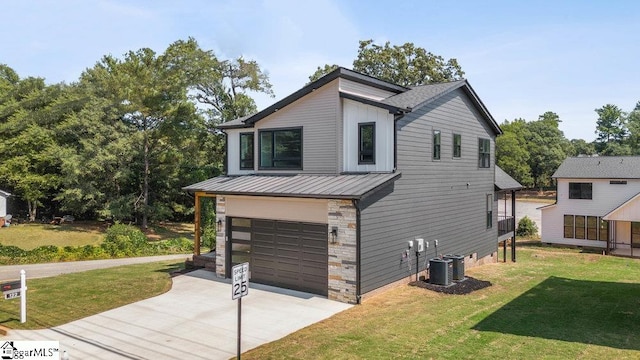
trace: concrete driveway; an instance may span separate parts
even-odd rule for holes
[[[51,340],[60,342],[60,351],[66,350],[71,359],[173,359],[227,359],[236,356],[237,314],[237,301],[231,300],[231,282],[218,279],[209,271],[199,270],[173,278],[173,288],[168,292],[156,297],[125,306],[46,330],[11,330],[3,340]],[[242,301],[242,352],[273,341],[344,310],[352,306],[310,294],[251,283],[249,293]]]

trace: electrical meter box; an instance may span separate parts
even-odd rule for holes
[[[415,239],[416,247],[416,251],[419,252],[423,252],[424,250],[424,239],[420,238],[416,238],[418,239]]]

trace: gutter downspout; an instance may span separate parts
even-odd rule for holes
[[[517,226],[515,218],[516,220],[516,191],[512,189],[511,193],[512,211],[512,216],[514,223],[514,231],[513,235],[511,252],[512,262],[516,262],[516,234]]]
[[[356,273],[356,303],[361,304],[362,297],[361,290],[361,216],[360,201],[357,199],[353,199],[353,204],[356,210]]]

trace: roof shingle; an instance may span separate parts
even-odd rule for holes
[[[565,159],[553,175],[553,178],[578,178],[586,179],[590,178],[621,179],[640,179],[640,156],[597,156],[595,157],[572,157]]]

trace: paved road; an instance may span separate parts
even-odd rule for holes
[[[183,254],[178,255],[172,255],[128,258],[101,260],[80,261],[53,263],[18,265],[8,265],[0,266],[0,281],[12,280],[16,280],[20,278],[20,270],[24,269],[26,273],[27,279],[34,278],[50,277],[68,273],[79,272],[90,270],[114,267],[124,265],[145,263],[168,260],[183,260],[191,257],[191,255]]]
[[[231,300],[231,285],[228,280],[218,279],[214,273],[202,269],[173,278],[172,290],[164,294],[46,330],[10,330],[9,334],[0,340],[44,340],[59,341],[61,351],[67,351],[70,359],[115,360],[147,359],[158,360],[192,359],[197,360],[228,359],[236,355],[237,313],[237,301]],[[249,293],[242,301],[242,352],[280,338],[351,307],[352,306],[311,294],[251,283]]]

